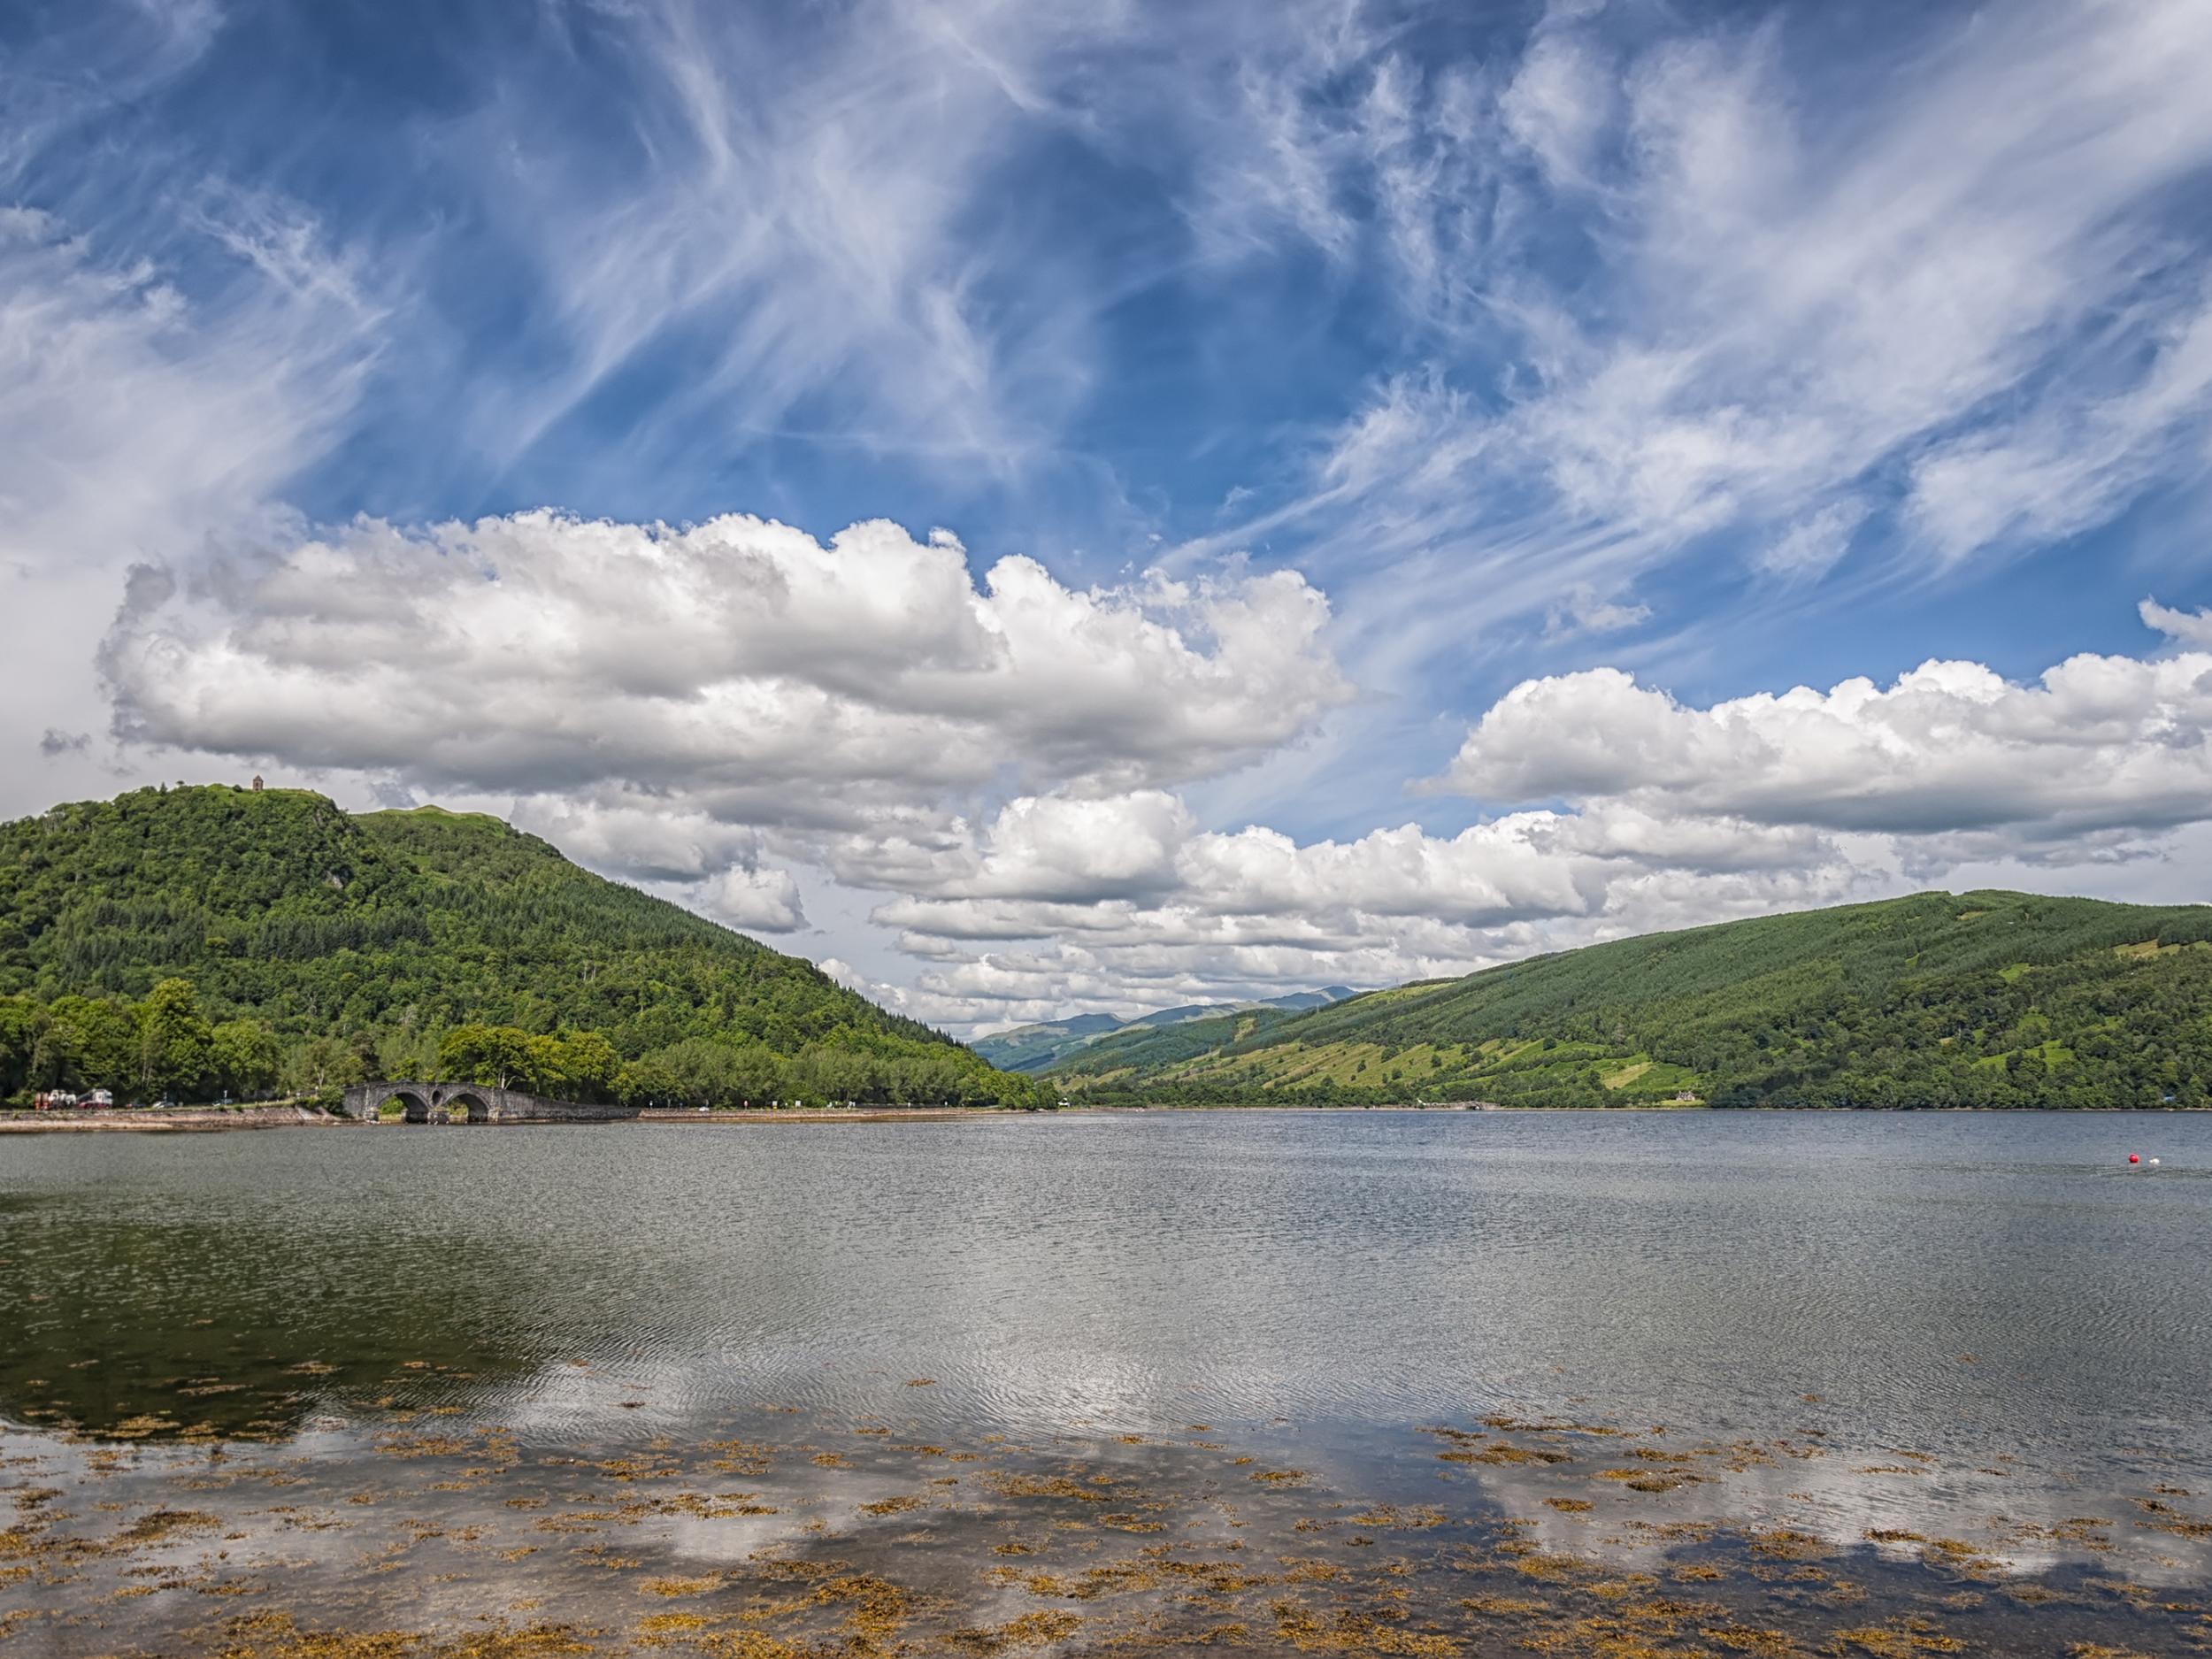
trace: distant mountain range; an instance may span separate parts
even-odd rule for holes
[[[970,1044],[974,1051],[1002,1071],[1038,1073],[1090,1047],[1108,1041],[1140,1038],[1185,1024],[1236,1014],[1270,1013],[1284,1017],[1327,1006],[1356,995],[1349,987],[1333,986],[1258,1001],[1187,1004],[1157,1011],[1125,1021],[1109,1014],[1083,1014],[1063,1020],[1024,1025]]]
[[[1924,893],[1886,902],[1752,919],[1589,946],[1448,979],[1370,993],[1303,1014],[1227,1010],[1161,1029],[1122,1029],[1077,1046],[1049,1073],[1068,1097],[1096,1102],[1363,1104],[1471,1102],[1532,1106],[1642,1105],[2140,1108],[2212,1106],[2212,906],[2153,907],[1995,891]]]

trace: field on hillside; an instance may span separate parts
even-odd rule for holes
[[[2072,1106],[2110,1108],[2212,1104],[2212,908],[2137,906],[1998,892],[1935,894],[1626,940],[1538,958],[1456,979],[1396,988],[1277,1021],[1200,1021],[1149,1041],[1117,1039],[1094,1047],[1052,1074],[1089,1097],[1200,1102],[1271,1100],[1352,1104],[1477,1100],[1523,1105]]]

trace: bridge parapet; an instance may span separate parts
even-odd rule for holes
[[[399,1102],[405,1122],[426,1124],[449,1122],[456,1110],[464,1111],[469,1123],[607,1122],[636,1118],[639,1108],[567,1102],[517,1090],[467,1083],[414,1081],[377,1081],[351,1086],[344,1091],[341,1110],[349,1118],[374,1121],[387,1102]]]

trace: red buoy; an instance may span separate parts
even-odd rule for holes
[[[2128,1157],[2128,1163],[2131,1164],[2137,1164],[2140,1163],[2139,1155],[2131,1153]]]

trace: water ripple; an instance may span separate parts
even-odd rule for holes
[[[434,1130],[150,1140],[108,1135],[11,1143],[0,1179],[0,1250],[13,1264],[1,1299],[27,1339],[0,1362],[0,1409],[109,1425],[149,1410],[216,1425],[284,1423],[347,1391],[441,1409],[497,1403],[527,1433],[654,1433],[739,1404],[784,1403],[818,1414],[878,1412],[887,1378],[901,1388],[902,1425],[1044,1431],[1076,1420],[1126,1426],[1282,1418],[1404,1425],[1497,1410],[1603,1412],[1720,1435],[1819,1432],[1839,1444],[1924,1449],[1970,1465],[2011,1455],[2047,1471],[2205,1469],[2212,1456],[2200,1389],[2212,1369],[2212,1118],[2172,1116],[1210,1113],[781,1129]],[[2162,1161],[2129,1172],[2130,1149]]]

